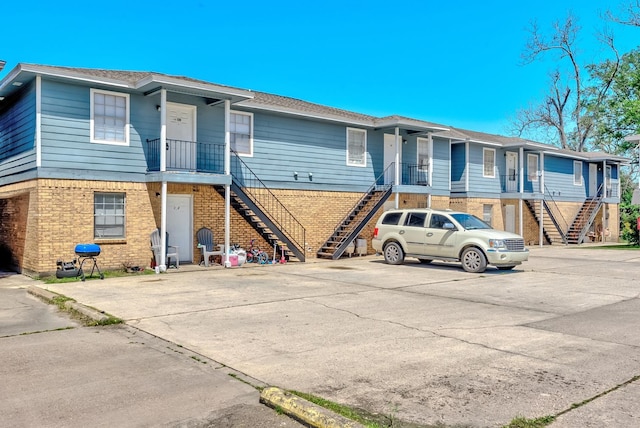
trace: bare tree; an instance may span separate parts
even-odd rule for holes
[[[553,136],[556,143],[562,148],[583,151],[588,142],[593,129],[593,123],[588,114],[587,104],[592,105],[603,97],[615,76],[615,70],[598,90],[587,89],[582,74],[583,67],[579,61],[576,39],[581,30],[575,17],[570,13],[564,22],[555,21],[550,37],[543,35],[535,21],[529,29],[529,38],[522,56],[523,64],[529,64],[539,59],[546,54],[556,54],[558,64],[568,63],[568,68],[563,69],[559,67],[549,74],[551,78],[549,92],[541,103],[519,111],[513,125],[514,130],[519,136],[529,131],[542,131]],[[600,41],[612,50],[616,58],[616,65],[619,61],[618,53],[615,48],[613,35],[604,32],[599,35]]]
[[[640,0],[636,0],[625,4],[621,7],[621,11],[620,16],[616,15],[610,10],[606,12],[605,16],[608,20],[619,23],[632,26],[640,27]]]

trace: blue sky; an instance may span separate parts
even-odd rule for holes
[[[526,29],[535,18],[543,29],[548,29],[553,21],[564,19],[570,10],[577,17],[583,29],[580,40],[581,56],[585,61],[599,61],[609,55],[597,42],[594,33],[606,24],[598,17],[607,8],[617,9],[619,1],[538,0],[528,3],[495,0],[446,2],[429,0],[363,1],[217,1],[195,0],[169,1],[63,1],[35,0],[28,2],[10,2],[4,6],[2,15],[4,42],[0,50],[0,58],[7,63],[0,79],[19,62],[52,65],[159,72],[196,78],[212,82],[283,95],[376,116],[396,114],[477,131],[505,134],[515,111],[543,97],[548,81],[547,73],[554,60],[523,66],[520,59],[527,37]],[[624,53],[640,45],[640,29],[609,24],[616,34],[619,51]]]

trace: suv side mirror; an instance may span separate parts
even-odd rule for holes
[[[450,222],[445,222],[443,225],[443,229],[450,230],[456,230],[456,228],[454,224]]]

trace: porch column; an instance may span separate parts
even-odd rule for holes
[[[399,149],[400,145],[399,138],[399,127],[395,127],[395,175],[394,179],[396,188],[395,197],[395,208],[398,209],[399,207],[399,194],[397,190],[400,183],[400,170],[401,166],[400,164]]]
[[[229,258],[230,232],[230,181],[225,186],[225,196],[224,217],[225,215],[224,228],[224,266],[227,268],[232,267]],[[224,108],[225,138],[225,161],[224,172],[226,177],[230,179],[231,178],[230,151],[230,100],[225,100]]]
[[[544,173],[544,154],[541,150],[540,155],[540,172],[539,170],[540,175],[539,180],[540,190],[542,197],[540,206],[539,235],[539,246],[543,248],[543,227],[544,205],[545,198]]]
[[[519,169],[520,167],[519,176],[519,190],[520,195],[519,200],[519,209],[518,207],[519,215],[519,235],[524,236],[523,202],[524,186],[524,148],[520,146],[519,153],[519,164],[520,162]]]
[[[161,109],[160,113],[161,117],[160,146],[160,171],[162,176],[161,195],[161,225],[160,229],[161,241],[161,247],[160,251],[161,257],[160,261],[155,260],[159,265],[161,271],[166,271],[166,248],[167,244],[166,240],[167,216],[167,182],[164,176],[164,172],[166,172],[166,127],[166,113],[167,91],[163,88],[161,91]]]

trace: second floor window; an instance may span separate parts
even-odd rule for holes
[[[574,175],[573,173],[574,179],[574,185],[582,185],[582,162],[578,161],[574,161],[573,163],[574,167]]]
[[[495,178],[495,157],[496,151],[493,149],[483,148],[483,177],[491,178]]]
[[[230,130],[231,148],[241,155],[249,156],[253,156],[253,114],[241,112],[230,112]]]
[[[120,93],[91,89],[90,125],[91,129],[91,141],[100,143],[129,145],[129,95]]]
[[[538,155],[528,154],[528,177],[529,181],[534,182],[538,181]]]
[[[347,165],[354,166],[366,166],[366,130],[350,128],[347,128]]]
[[[429,170],[429,140],[422,138],[417,138],[417,144],[418,170],[425,172]]]

